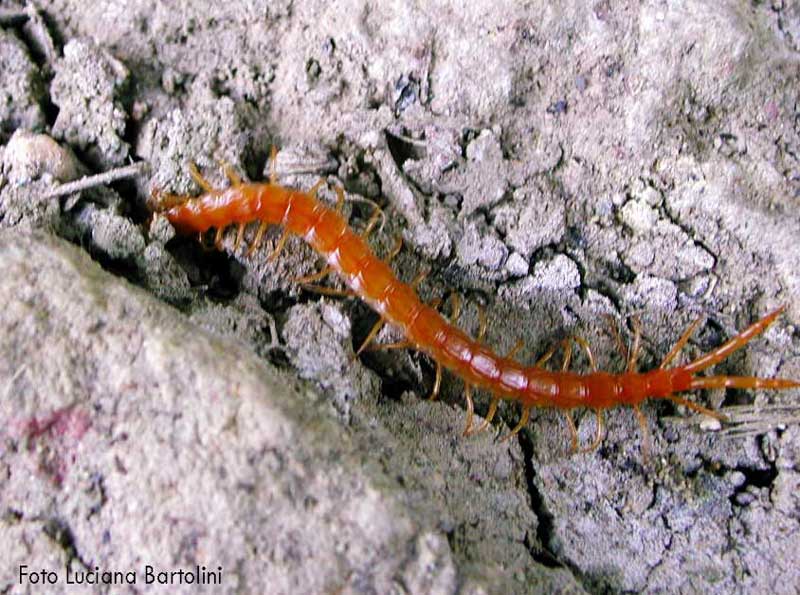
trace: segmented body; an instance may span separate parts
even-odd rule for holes
[[[661,367],[644,373],[635,372],[631,361],[626,372],[617,375],[599,371],[582,374],[566,371],[550,371],[537,366],[525,366],[508,357],[500,356],[450,323],[434,308],[422,302],[412,286],[399,280],[388,264],[376,256],[363,237],[356,233],[339,213],[321,202],[311,193],[287,188],[274,183],[242,183],[234,178],[234,184],[226,190],[210,190],[197,198],[171,197],[172,206],[164,209],[165,215],[180,232],[201,233],[213,228],[218,230],[218,238],[225,227],[238,223],[241,233],[245,224],[260,222],[259,237],[266,225],[280,225],[288,232],[301,237],[341,275],[349,287],[388,322],[400,328],[410,344],[429,355],[436,362],[464,380],[466,384],[490,391],[497,399],[517,401],[524,407],[525,421],[530,407],[552,407],[568,410],[582,406],[598,411],[621,405],[635,406],[649,398],[670,398],[686,405],[692,404],[676,397],[676,393],[700,388],[723,387],[783,389],[799,385],[791,380],[725,376],[699,377],[695,374],[722,360],[764,330],[783,310],[774,311],[717,349],[685,365],[666,370],[666,365],[688,339],[688,331]],[[694,405],[694,409],[707,412],[704,408]]]

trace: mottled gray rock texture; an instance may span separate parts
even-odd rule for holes
[[[320,257],[295,239],[273,260],[281,231],[268,230],[261,250],[249,258],[229,228],[217,250],[177,236],[165,218],[150,216],[151,192],[199,193],[188,169],[191,160],[214,187],[227,184],[221,160],[250,180],[270,177],[270,144],[280,148],[275,170],[281,183],[305,189],[324,177],[319,199],[335,202],[334,184],[346,190],[345,215],[361,229],[379,206],[385,214],[369,241],[383,257],[401,236],[405,245],[391,265],[404,281],[429,270],[418,291],[427,302],[458,292],[464,297],[459,327],[477,333],[480,303],[489,318],[485,342],[503,354],[522,338],[528,363],[571,334],[586,338],[604,371],[626,366],[610,326],[619,326],[623,344],[631,338],[636,318],[642,326],[641,370],[656,366],[695,317],[707,316],[685,350],[693,355],[711,349],[777,305],[789,306],[773,328],[715,369],[718,374],[800,377],[800,117],[800,9],[791,2],[730,0],[550,2],[244,1],[175,4],[150,0],[42,0],[0,11],[0,141],[5,144],[0,179],[0,408],[0,511],[1,591],[38,591],[17,581],[19,566],[66,568],[223,565],[229,592],[473,593],[620,592],[795,593],[799,541],[799,391],[712,391],[689,396],[705,406],[724,407],[731,421],[721,426],[663,401],[643,406],[651,440],[647,460],[637,418],[626,408],[607,413],[607,437],[597,451],[571,456],[568,426],[559,412],[540,410],[514,441],[498,442],[519,419],[519,407],[503,403],[490,432],[464,439],[463,383],[445,374],[440,401],[426,402],[434,370],[427,358],[409,351],[355,352],[377,318],[362,302],[303,291],[294,279],[321,270]],[[48,199],[55,184],[132,161],[149,166],[139,178]],[[582,445],[591,443],[597,423],[591,411],[574,416]],[[488,411],[489,395],[476,394],[477,420]],[[386,328],[377,340],[400,341],[398,330]],[[572,369],[587,370],[586,357],[576,351]]]

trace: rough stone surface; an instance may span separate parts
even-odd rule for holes
[[[513,591],[533,580],[546,589],[582,591],[567,573],[532,564],[521,540],[536,521],[515,487],[511,455],[520,451],[465,443],[450,449],[456,414],[450,411],[446,428],[437,428],[441,414],[396,407],[395,423],[409,429],[394,433],[381,421],[353,436],[327,413],[329,406],[290,374],[276,370],[237,343],[200,329],[169,307],[104,271],[77,248],[43,233],[31,234],[0,231],[0,257],[5,273],[0,292],[6,305],[0,317],[0,376],[3,393],[0,462],[4,557],[0,572],[1,589],[17,590],[20,564],[56,571],[62,580],[48,592],[74,592],[65,584],[67,567],[73,576],[92,568],[136,570],[142,585],[146,563],[163,569],[222,566],[225,592],[319,592],[330,589],[456,593],[459,584],[470,583],[470,592],[486,592],[500,584]],[[421,448],[407,452],[399,438],[408,434],[418,415],[438,431],[425,433]],[[429,456],[425,469],[438,462],[438,497],[431,502],[432,483],[408,459]],[[502,507],[508,520],[494,523],[489,512]],[[447,536],[455,531],[460,538],[451,546]],[[173,592],[196,592],[186,584]]]
[[[40,104],[42,93],[39,69],[30,57],[28,49],[13,31],[0,30],[0,138],[4,143],[16,128],[35,129],[42,127],[45,123],[44,113]]]
[[[185,4],[179,11],[155,0],[42,0],[23,22],[9,21],[0,43],[3,143],[18,128],[33,128],[60,140],[94,171],[133,159],[148,161],[150,175],[57,200],[42,198],[55,182],[55,165],[0,179],[0,223],[7,250],[37,263],[89,263],[59,241],[22,239],[27,229],[47,230],[80,246],[101,265],[181,309],[169,310],[90,267],[63,265],[68,301],[52,301],[58,282],[18,281],[0,261],[6,318],[20,321],[2,340],[1,405],[22,421],[2,444],[2,544],[37,566],[141,562],[148,552],[174,566],[193,558],[241,565],[235,589],[261,593],[254,569],[266,563],[277,590],[380,592],[793,592],[798,578],[798,391],[710,391],[689,397],[727,410],[731,422],[718,426],[664,402],[642,407],[650,430],[650,458],[643,461],[640,427],[630,410],[608,412],[606,440],[596,452],[569,457],[568,427],[556,412],[538,410],[517,440],[499,444],[491,434],[463,439],[462,383],[445,374],[440,402],[427,403],[434,367],[421,355],[398,350],[352,355],[377,319],[359,300],[334,299],[299,290],[293,279],[320,270],[319,258],[295,238],[272,260],[281,232],[269,229],[257,254],[234,249],[235,229],[223,233],[221,251],[202,248],[146,209],[151,192],[198,193],[186,164],[193,160],[214,187],[229,183],[217,162],[224,160],[249,179],[270,176],[269,145],[281,147],[276,169],[282,183],[308,189],[320,178],[346,189],[345,213],[356,228],[365,226],[377,204],[385,214],[369,241],[385,256],[399,235],[406,245],[392,264],[403,280],[431,271],[418,290],[427,302],[457,291],[465,297],[458,324],[473,335],[479,328],[478,302],[489,318],[485,342],[504,354],[523,338],[528,362],[572,334],[588,339],[599,368],[618,371],[626,366],[608,322],[628,341],[637,319],[643,329],[639,369],[655,367],[695,317],[707,316],[685,351],[709,350],[776,305],[789,306],[774,328],[715,368],[718,374],[800,377],[800,228],[799,11],[792,2],[687,1],[565,2],[243,1]],[[160,353],[164,361],[124,359],[138,337]],[[502,404],[492,427],[504,433],[519,420],[519,408]],[[72,330],[62,321],[108,311],[125,314]],[[594,415],[577,412],[575,419],[582,445],[593,441]],[[232,429],[221,420],[234,403],[246,403],[250,416]],[[302,395],[273,390],[271,366]],[[121,287],[113,300],[98,301],[96,285]],[[112,350],[108,328],[131,340]],[[158,315],[132,320],[145,300]],[[573,369],[586,370],[586,354],[573,350]],[[476,412],[486,414],[489,395],[476,394]],[[378,340],[400,341],[397,330],[385,329]],[[334,202],[337,195],[323,186],[319,199]]]
[[[104,168],[122,164],[129,153],[129,146],[123,139],[125,134],[127,114],[122,99],[129,81],[129,71],[122,63],[90,40],[76,39],[66,44],[63,49],[64,57],[57,65],[51,88],[52,100],[60,109],[53,126],[53,133],[56,138],[63,139],[80,149],[94,165]]]

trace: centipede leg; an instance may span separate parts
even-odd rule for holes
[[[414,349],[414,348],[418,347],[413,343],[404,339],[404,341],[400,341],[391,343],[375,345],[369,349],[377,351],[390,350]]]
[[[418,273],[410,283],[410,287],[416,291],[421,283],[426,279],[430,272],[429,270],[423,270]]]
[[[370,347],[368,344],[374,339],[373,330],[376,336],[380,329],[380,325],[386,322],[381,318],[373,327],[368,336],[368,339],[364,341],[359,351],[360,352],[365,349],[369,349],[378,351],[383,350],[413,349],[418,347],[417,345],[407,340],[384,344],[376,345]],[[431,307],[437,308],[441,302],[441,298],[436,298],[430,302]],[[440,382],[441,372],[441,368],[438,374]],[[376,326],[379,330],[375,330]],[[438,387],[435,391],[438,392]]]
[[[276,184],[278,176],[277,175],[276,161],[277,159],[277,147],[273,144],[270,150],[270,171],[269,180],[271,184]]]
[[[449,317],[450,321],[454,324],[456,324],[461,312],[461,302],[460,295],[455,292],[450,295],[451,309],[451,313]]]
[[[650,436],[646,418],[638,404],[633,405],[633,409],[638,421],[641,430],[642,438],[642,455],[643,463],[647,463],[649,457],[650,447]]]
[[[641,324],[638,317],[634,316],[632,319],[632,323],[634,330],[634,335],[632,345],[629,352],[626,369],[627,373],[636,373],[637,362],[641,345]]]
[[[493,397],[490,403],[488,411],[486,416],[480,426],[470,433],[479,433],[487,429],[490,425],[496,413],[500,399],[496,397]]]
[[[337,202],[335,208],[336,212],[341,213],[344,207],[345,199],[345,195],[343,190],[340,186],[335,186],[334,190],[337,195]],[[320,180],[319,184],[323,180]],[[314,195],[317,193],[315,191]]]
[[[660,364],[659,369],[665,369],[670,362],[676,357],[687,343],[692,335],[703,319],[702,315],[690,324],[673,347]]]
[[[464,390],[465,397],[467,404],[467,417],[464,431],[463,432],[463,436],[469,436],[473,432],[474,404],[471,391],[472,387],[470,384],[466,384]]]
[[[398,255],[402,248],[403,243],[402,236],[398,235],[396,239],[393,247],[389,253],[386,258],[386,263],[391,263],[394,258]]]
[[[476,337],[477,341],[482,341],[485,335],[487,328],[488,322],[484,307],[478,303],[477,308],[479,321],[479,325],[478,332]]]
[[[524,347],[524,343],[522,339],[518,339],[515,343],[511,350],[507,353],[505,357],[512,358]]]
[[[563,340],[561,344],[564,349],[564,357],[562,363],[562,371],[567,371],[571,362],[572,352],[572,345],[569,338]]]
[[[273,251],[269,256],[268,261],[275,261],[278,257],[283,249],[290,235],[288,230],[285,230],[281,235]]]
[[[546,352],[535,362],[534,367],[538,368],[542,368],[552,357],[555,353],[559,346],[564,345],[564,342],[560,342],[555,344]],[[571,356],[571,347],[569,347],[570,352],[569,356],[565,352],[565,358],[564,363],[567,365],[562,365],[562,369],[566,370],[567,366],[568,367]]]
[[[530,407],[523,406],[522,413],[519,421],[509,434],[500,439],[501,443],[509,440],[521,431],[529,421],[530,413]]]
[[[570,411],[565,409],[563,412],[570,432],[571,438],[571,453],[574,454],[578,451],[578,435],[574,420]]]
[[[470,431],[468,435],[476,434],[484,431],[489,427],[497,411],[499,403],[501,399],[495,396],[493,396],[491,400],[485,417],[482,423],[476,428]],[[507,358],[511,358],[524,347],[524,342],[520,338],[506,355]],[[483,333],[479,327],[479,339],[482,337],[485,330],[484,328]]]
[[[242,178],[238,174],[231,164],[222,158],[218,158],[217,161],[218,164],[231,185],[235,187],[242,184]]]
[[[222,242],[224,234],[225,227],[222,226],[216,229],[214,240],[214,244],[215,248],[219,251],[223,251],[223,246]]]
[[[499,403],[501,399],[495,396],[492,396],[487,413],[482,423],[477,428],[470,432],[470,436],[472,434],[479,433],[487,429],[490,425],[497,411]],[[524,346],[524,342],[520,338],[506,355],[507,359],[513,357]],[[479,335],[481,335],[479,328]]]
[[[244,223],[239,223],[237,229],[237,233],[234,244],[234,252],[238,251],[239,248],[243,239],[246,226]]]
[[[676,395],[668,395],[666,398],[677,404],[682,405],[694,411],[714,418],[722,422],[726,422],[728,418],[723,414],[704,407],[686,399]]]
[[[361,234],[361,238],[367,239],[377,224],[379,220],[383,220],[384,216],[383,210],[375,203],[373,201],[369,201],[374,206],[375,210],[368,221],[367,224]]]
[[[374,325],[354,355],[357,357],[366,349],[375,338],[378,334],[385,324],[385,319],[381,317]]]
[[[581,450],[582,453],[588,453],[597,449],[603,440],[604,434],[604,415],[602,409],[596,409],[595,411],[597,427],[595,439],[589,446]]]
[[[609,314],[606,316],[613,339],[614,338],[616,346],[626,363],[629,359],[628,354],[628,350],[623,341],[619,329],[619,325],[616,319]]]
[[[214,191],[213,186],[200,173],[195,163],[190,161],[188,167],[190,175],[192,178],[204,192],[209,193]]]
[[[364,351],[368,349],[380,350],[389,349],[397,349],[415,347],[411,343],[404,341],[370,347],[370,345],[387,321],[382,316],[374,325],[361,345],[356,353],[356,357]],[[436,298],[430,302],[430,306],[435,309],[441,304],[441,298]]]
[[[576,335],[571,338],[583,348],[589,362],[590,368],[593,372],[597,372],[597,367],[596,362],[591,349],[589,342],[585,339]]]
[[[293,279],[294,282],[302,285],[307,285],[315,283],[323,279],[333,271],[332,266],[325,266],[322,270],[312,274],[300,277],[297,277]]]
[[[261,243],[264,235],[269,225],[266,222],[262,221],[257,230],[256,235],[251,245],[246,254],[247,257],[250,257],[257,250]]]
[[[437,360],[436,365],[435,378],[433,386],[430,394],[428,398],[429,401],[435,401],[438,397],[441,385],[442,375],[442,368],[441,364]]]
[[[301,286],[303,290],[332,297],[349,298],[358,296],[357,293],[349,289],[340,289],[311,284]]]

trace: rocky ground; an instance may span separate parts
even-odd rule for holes
[[[281,148],[275,167],[282,183],[307,189],[321,177],[345,188],[351,223],[363,227],[377,203],[387,216],[371,242],[385,256],[400,235],[405,247],[392,264],[404,280],[430,269],[419,293],[427,300],[457,292],[465,298],[459,326],[475,333],[480,304],[488,315],[487,343],[503,353],[522,338],[528,363],[567,335],[586,337],[602,369],[619,370],[625,365],[610,328],[619,324],[625,341],[639,319],[643,333],[641,368],[655,367],[694,318],[708,316],[686,351],[707,351],[774,307],[789,306],[772,330],[716,368],[719,374],[800,377],[800,114],[800,6],[778,0],[766,2],[535,2],[195,2],[40,0],[36,5],[5,3],[0,10],[0,401],[0,547],[0,593],[43,592],[21,569],[58,579],[46,592],[196,592],[197,585],[146,585],[145,566],[165,572],[220,567],[224,593],[450,593],[795,592],[800,531],[800,392],[708,391],[692,398],[730,413],[725,426],[664,401],[643,408],[651,435],[648,458],[634,413],[621,408],[607,414],[607,438],[595,452],[571,455],[568,428],[558,411],[539,410],[514,441],[498,441],[519,420],[519,408],[504,403],[490,431],[465,439],[463,385],[446,374],[439,402],[426,401],[434,367],[420,354],[395,351],[353,355],[376,318],[362,302],[303,292],[292,279],[320,270],[319,258],[295,239],[274,262],[266,258],[280,236],[271,230],[260,253],[248,259],[228,233],[219,252],[182,237],[146,207],[151,192],[199,193],[186,168],[192,159],[215,186],[226,184],[218,163],[225,160],[251,180],[268,178],[270,146]],[[136,573],[136,585],[69,585],[66,579],[95,569]],[[597,419],[590,412],[575,417],[582,444],[592,442]],[[112,182],[65,184],[104,172]],[[490,396],[478,394],[477,414],[486,414]],[[379,340],[399,339],[389,328]]]

